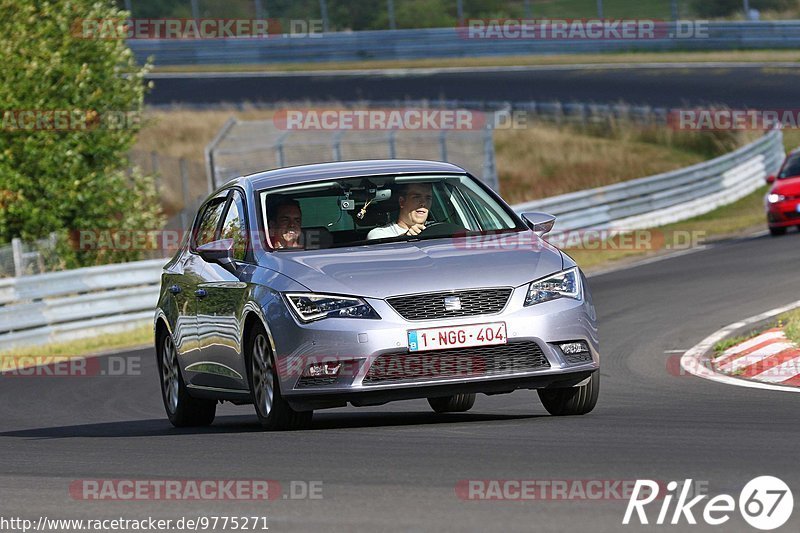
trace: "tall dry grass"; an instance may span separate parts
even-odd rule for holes
[[[615,183],[677,169],[704,161],[732,150],[756,137],[758,133],[714,132],[681,132],[662,127],[645,127],[626,122],[613,122],[589,127],[565,125],[536,124],[523,129],[497,131],[495,140],[497,168],[503,195],[511,204]]]
[[[675,131],[662,127],[644,127],[621,121],[606,122],[588,126],[561,126],[529,121],[524,129],[498,130],[495,135],[496,161],[503,196],[511,203],[515,203],[609,184],[684,167],[732,150],[758,134],[704,132],[700,133]],[[183,157],[198,164],[204,163],[204,149],[231,116],[247,120],[272,118],[273,111],[252,108],[237,109],[195,110],[178,108],[170,110],[148,110],[144,118],[144,126],[133,150],[146,154],[154,151],[161,155],[176,158]],[[179,181],[165,179],[162,194],[171,211],[180,207],[179,189],[174,190]],[[201,179],[198,186],[205,186]]]

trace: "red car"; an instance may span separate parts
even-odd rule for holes
[[[788,155],[777,175],[770,175],[765,179],[771,187],[766,197],[767,220],[770,233],[775,236],[784,234],[789,226],[800,226],[800,148]]]

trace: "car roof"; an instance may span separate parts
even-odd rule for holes
[[[288,167],[256,173],[237,178],[227,185],[246,180],[250,182],[254,190],[290,185],[323,180],[385,175],[424,174],[428,173],[445,174],[466,174],[464,169],[450,163],[435,161],[395,159],[383,159],[381,160],[361,160],[323,163]]]

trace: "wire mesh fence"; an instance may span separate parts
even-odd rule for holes
[[[290,131],[279,129],[272,120],[246,121],[232,119],[223,129],[223,134],[207,147],[208,166],[213,187],[217,187],[238,176],[281,167],[324,162],[363,159],[419,159],[447,161],[467,169],[497,191],[498,183],[494,159],[493,130],[489,128],[461,131],[436,130],[416,131],[400,130],[378,131],[356,131],[340,129],[320,131]]]
[[[0,247],[0,277],[15,277],[38,274],[64,268],[57,254],[57,245],[56,234],[52,233],[49,237],[29,242],[25,242],[18,238],[13,239],[11,243]]]

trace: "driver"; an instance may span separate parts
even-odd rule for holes
[[[273,207],[272,212],[274,216],[269,222],[270,230],[270,239],[273,245],[277,249],[294,248],[302,248],[300,241],[302,222],[302,216],[299,203],[295,200],[287,198],[280,198]]]
[[[432,201],[432,188],[430,183],[411,183],[402,188],[398,197],[399,208],[398,220],[394,223],[372,229],[367,236],[368,240],[394,237],[405,235],[412,236],[420,234],[425,228],[425,223],[427,219]]]

